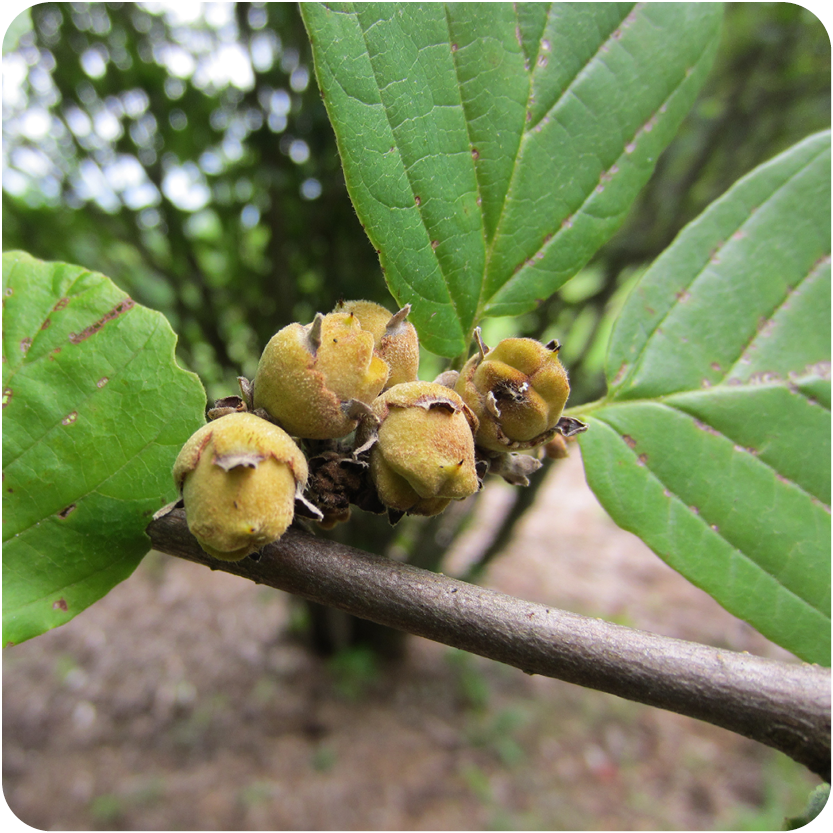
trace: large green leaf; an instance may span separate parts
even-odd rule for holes
[[[610,388],[607,398],[588,411],[590,428],[581,441],[588,482],[616,522],[639,535],[672,566],[766,636],[809,661],[830,663],[830,339],[830,197],[830,135],[826,133],[811,137],[748,175],[683,231],[634,288],[613,331],[606,369]]]
[[[301,6],[313,48],[317,77],[336,135],[350,197],[380,259],[391,292],[400,304],[409,303],[424,346],[451,357],[466,350],[473,325],[484,315],[511,315],[527,311],[574,275],[618,226],[694,99],[710,65],[717,40],[721,11],[719,4],[306,3]]]
[[[174,497],[171,467],[181,445],[202,422],[205,396],[198,378],[175,365],[175,337],[163,315],[135,304],[106,277],[69,264],[40,262],[21,252],[3,254],[3,644],[18,643],[69,620],[130,574],[150,547],[144,531],[152,513]]]

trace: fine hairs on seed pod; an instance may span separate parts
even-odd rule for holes
[[[280,538],[298,513],[328,528],[349,519],[351,504],[372,512],[386,512],[393,523],[404,514],[436,515],[452,502],[474,495],[489,472],[522,487],[542,463],[531,450],[586,429],[578,420],[561,416],[570,389],[555,340],[545,345],[529,338],[507,338],[490,351],[475,330],[477,351],[459,373],[449,370],[432,382],[418,381],[419,341],[406,306],[393,315],[381,305],[367,301],[340,302],[332,313],[316,315],[310,325],[291,324],[276,333],[263,351],[253,383],[240,378],[241,395],[219,399],[209,413],[210,422],[192,436],[178,455],[173,472],[185,509],[189,528],[206,552],[220,560],[239,560]]]

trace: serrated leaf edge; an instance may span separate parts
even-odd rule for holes
[[[435,249],[431,244],[431,235],[426,223],[425,217],[417,200],[417,194],[410,175],[408,166],[404,163],[396,134],[390,121],[388,110],[382,98],[380,84],[374,68],[365,30],[358,18],[358,13],[355,9],[355,3],[350,3],[351,11],[341,11],[337,12],[352,17],[365,45],[365,53],[372,71],[378,97],[378,105],[381,109],[393,140],[397,158],[407,181],[413,198],[413,207],[417,212],[425,232],[425,237],[448,298],[456,319],[460,324],[462,338],[465,338],[465,328],[459,314],[457,302],[451,290],[447,276],[443,270]],[[403,284],[407,286],[414,296],[431,303],[436,303],[417,289],[415,285],[409,281],[405,272],[397,269],[397,274]],[[370,230],[365,229],[372,244],[379,251],[380,244]],[[333,72],[332,76],[346,97],[350,97],[337,75]],[[462,99],[460,99],[460,109],[465,117]],[[468,137],[468,126],[466,121],[466,131]],[[384,258],[384,249],[380,250]]]
[[[677,406],[668,400],[681,394],[689,397],[699,395],[707,396],[718,390],[716,386],[704,390],[680,391],[661,397],[653,398],[631,399],[601,404],[591,412],[585,412],[585,416],[603,421],[613,430],[618,430],[600,416],[606,410],[641,405],[656,405],[667,408],[691,420],[697,428],[732,443],[736,450],[749,454],[758,464],[767,468],[779,482],[794,488],[829,515],[833,512],[833,508],[790,478],[780,472],[772,465],[751,452],[746,447],[715,427],[694,416],[683,408]],[[774,387],[789,388],[791,393],[804,399],[809,402],[810,398],[802,391],[786,383],[755,383],[748,385],[728,385],[720,387],[733,391],[741,391],[746,387],[758,390],[765,387]],[[813,406],[828,411],[819,402]],[[576,412],[581,412],[580,407]]]
[[[645,339],[640,353],[626,369],[618,368],[614,378],[608,378],[609,389],[604,401],[619,401],[618,391],[622,390],[624,384],[637,375],[653,337],[677,307],[680,302],[679,298],[685,293],[689,293],[694,284],[721,255],[726,248],[742,238],[744,227],[754,219],[756,212],[750,212],[719,246],[709,253],[707,260],[688,282],[677,290],[677,300],[669,304],[668,308]],[[779,192],[790,185],[792,181],[818,160],[819,156],[830,150],[829,142],[820,148],[816,154],[792,174],[777,188],[769,193],[765,200],[757,206],[758,209],[776,197]],[[667,260],[671,261],[674,247],[677,241],[681,240],[688,230],[697,225],[708,216],[713,203],[710,207],[682,231],[656,263],[645,273],[642,280],[649,276],[655,266]],[[758,172],[770,164],[778,162],[781,157],[776,157],[768,163],[754,170],[741,179],[721,198],[720,202],[730,199],[735,188],[747,182]],[[623,391],[622,402],[626,397],[628,391]],[[615,336],[615,331],[611,336],[611,345]],[[831,253],[826,253],[828,260]]]
[[[601,417],[598,413],[593,413],[593,419],[601,422],[621,440],[629,455],[633,457],[634,461],[633,465],[645,469],[647,474],[663,489],[663,494],[676,501],[686,509],[692,517],[696,518],[708,529],[708,533],[712,534],[723,542],[735,553],[774,582],[784,592],[807,608],[817,613],[827,621],[831,622],[831,616],[818,608],[787,587],[775,576],[759,564],[750,556],[722,535],[719,530],[698,512],[693,512],[687,503],[667,486],[650,466],[638,463],[638,457],[624,440],[616,428]],[[760,626],[756,624],[755,628],[760,630]],[[796,484],[796,488],[805,493]],[[682,413],[691,419],[689,414]]]
[[[711,54],[706,48],[692,67],[687,70],[670,93],[624,147],[622,152],[608,169],[601,173],[599,182],[578,207],[573,210],[564,218],[559,220],[559,226],[546,234],[537,250],[517,265],[509,276],[504,278],[490,293],[488,298],[483,298],[493,253],[506,213],[505,209],[522,153],[529,136],[550,118],[551,114],[567,96],[576,80],[614,38],[612,32],[570,82],[556,101],[539,121],[524,131],[509,186],[491,244],[487,250],[486,265],[479,303],[480,315],[486,314],[497,304],[517,305],[517,302],[500,301],[499,296],[508,292],[528,275],[527,269],[533,268],[537,262],[545,258],[555,242],[571,229],[577,216],[586,215],[592,219],[599,219],[587,209],[621,170],[630,155],[638,149],[640,138],[651,132],[656,125],[658,115],[666,112],[668,104],[677,96],[688,78],[705,61],[711,61]],[[642,4],[637,3],[622,19],[617,29],[622,27],[627,19],[635,14]],[[532,84],[530,80],[530,95],[532,91]]]

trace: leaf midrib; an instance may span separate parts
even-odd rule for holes
[[[725,247],[734,243],[733,238],[755,219],[758,211],[772,201],[800,175],[816,162],[819,156],[829,151],[829,146],[823,146],[808,161],[777,188],[769,194],[765,200],[757,206],[757,211],[746,214],[740,225],[734,226],[731,232],[725,233],[723,242],[714,250],[708,253],[708,257],[701,268],[691,278],[687,283],[677,288],[677,292],[684,291],[691,292],[695,283],[708,269],[713,259],[719,256]],[[649,347],[656,334],[678,307],[678,303],[672,303],[645,339],[642,348],[624,378],[618,381],[614,390],[620,390],[638,375],[649,351]],[[742,351],[733,363],[733,368],[743,355]],[[799,285],[813,273],[812,269],[799,283]],[[730,190],[723,199],[728,199],[733,194]],[[702,215],[701,220],[708,219],[708,213]],[[784,301],[780,301],[776,310],[782,306]],[[608,383],[612,386],[612,380],[608,378]],[[829,258],[830,252],[823,253]]]
[[[430,245],[431,237],[421,206],[416,200],[417,193],[411,178],[409,169],[404,161],[397,136],[390,120],[389,113],[382,97],[382,87],[371,57],[371,53],[365,32],[353,3],[353,10],[352,14],[359,29],[371,69],[379,100],[388,128],[393,136],[398,156],[410,188],[414,206],[422,223],[431,250],[431,254],[435,262],[457,321],[462,324],[456,300],[450,286],[448,278],[443,269],[436,252]],[[459,109],[463,110],[461,98]],[[406,281],[410,287],[414,288],[411,283]],[[339,82],[339,86],[344,90],[343,86]]]
[[[782,583],[783,582],[755,560],[755,559],[726,538],[717,525],[711,523],[701,512],[695,513],[691,511],[688,504],[664,482],[650,465],[643,467],[651,477],[662,486],[665,492],[676,500],[694,517],[707,527],[709,531],[725,543],[735,553],[771,579],[785,592],[805,606],[817,612],[827,621],[831,621],[831,616]],[[618,435],[619,430],[598,414],[594,414],[594,418],[603,423]],[[627,451],[637,457],[629,447]],[[805,494],[804,490],[800,490]]]
[[[600,415],[605,411],[637,405],[656,405],[666,408],[691,420],[699,422],[708,427],[710,431],[731,443],[736,447],[746,449],[741,442],[734,439],[708,422],[694,416],[666,399],[678,395],[701,395],[706,396],[721,388],[733,391],[742,390],[744,386],[732,385],[712,386],[706,390],[680,391],[655,398],[650,398],[605,402],[600,403],[598,407],[586,412],[588,416],[604,421]],[[823,498],[813,494],[757,455],[752,455],[756,461],[770,471],[781,482],[796,489],[814,503],[818,503],[829,516],[832,508],[825,503]],[[747,386],[756,390],[768,387],[789,387],[785,384],[756,384]],[[799,390],[793,394],[800,396],[809,402],[810,397]],[[820,407],[828,412],[819,402],[813,407]],[[575,408],[575,413],[581,413],[581,408]]]

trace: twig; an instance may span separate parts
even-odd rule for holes
[[[205,554],[187,529],[183,510],[177,509],[151,523],[147,531],[157,550],[253,580],[382,624],[515,666],[529,673],[552,677],[686,715],[720,726],[782,751],[827,781],[830,777],[830,670],[813,665],[781,662],[660,636],[532,603],[290,529],[277,543],[267,546],[256,560],[250,557],[238,562],[220,562]]]

